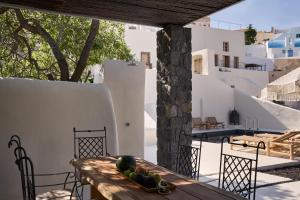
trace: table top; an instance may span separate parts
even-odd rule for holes
[[[150,170],[151,172],[158,173],[163,179],[176,185],[176,189],[167,195],[162,195],[155,193],[148,193],[140,188],[138,185],[124,177],[121,173],[117,171],[115,163],[117,159],[114,157],[103,157],[98,159],[74,159],[70,161],[70,164],[80,171],[81,175],[92,185],[106,198],[110,200],[111,199],[140,200],[138,199],[147,200],[194,200],[198,199],[209,200],[239,200],[244,198],[238,196],[215,187],[188,179],[166,169],[141,159],[137,159],[137,165]]]

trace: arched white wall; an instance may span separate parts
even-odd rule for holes
[[[8,149],[7,144],[11,135],[16,133],[21,137],[23,146],[26,148],[27,152],[33,161],[36,172],[43,173],[48,173],[62,171],[75,170],[68,162],[73,158],[73,127],[80,129],[98,129],[106,126],[107,130],[108,144],[108,152],[114,154],[118,154],[118,140],[117,142],[115,119],[111,96],[107,87],[103,85],[84,84],[65,82],[56,82],[20,79],[0,79],[0,131],[1,135],[0,144],[0,160],[1,158],[0,175],[1,179],[0,184],[0,199],[4,199],[17,200],[21,199],[21,187],[19,175],[17,167],[14,163],[13,149]]]

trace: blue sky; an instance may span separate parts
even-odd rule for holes
[[[280,29],[285,28],[300,26],[300,0],[246,0],[242,2],[233,6],[220,11],[212,15],[211,14],[212,22],[213,26],[218,24],[222,27],[223,26],[229,26],[228,24],[221,22],[217,22],[212,20],[221,20],[234,23],[241,24],[243,28],[252,23],[257,30],[270,30],[272,25],[273,26]],[[233,24],[232,27],[236,26]]]

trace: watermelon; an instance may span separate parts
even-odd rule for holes
[[[134,157],[132,156],[124,155],[126,156],[120,156],[117,161],[116,164],[117,169],[122,172],[126,171],[127,170],[135,169],[136,167],[136,162]]]

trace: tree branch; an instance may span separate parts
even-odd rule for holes
[[[5,13],[8,9],[9,8],[4,7],[0,7],[0,15]]]
[[[25,19],[22,13],[19,9],[15,9],[15,11],[16,15],[21,27],[22,27],[32,33],[40,35],[43,39],[45,39],[51,48],[52,51],[58,63],[58,65],[60,69],[61,80],[64,81],[69,81],[69,67],[67,62],[64,56],[60,50],[59,47],[55,41],[51,36],[37,21],[33,21],[34,26],[28,23],[28,20]]]
[[[84,46],[81,52],[81,54],[76,66],[75,70],[70,80],[74,82],[78,82],[85,68],[86,67],[90,52],[94,43],[94,41],[98,32],[99,28],[99,20],[97,20],[93,19],[91,25],[88,37],[87,38]]]

